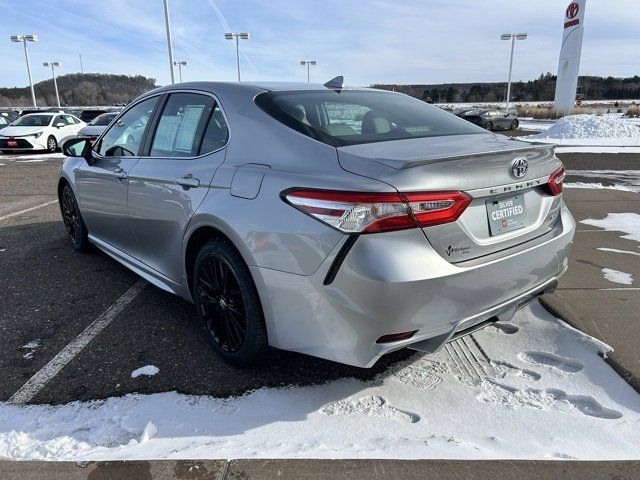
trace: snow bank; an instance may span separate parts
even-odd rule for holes
[[[517,313],[513,323],[497,323],[469,337],[457,339],[436,355],[417,354],[395,365],[372,381],[346,379],[313,387],[263,388],[236,398],[218,398],[182,395],[174,392],[150,395],[134,395],[84,403],[78,402],[57,406],[17,406],[0,402],[0,459],[97,460],[187,458],[307,458],[570,459],[639,459],[640,396],[614,372],[598,354],[609,347],[557,320],[537,303]]]
[[[610,115],[571,115],[559,119],[545,131],[537,134],[519,138],[519,140],[530,142],[552,143],[564,146],[619,147],[631,146],[636,147],[640,145],[640,129],[634,124],[616,116]]]
[[[631,138],[637,138],[640,134],[640,129],[636,126],[618,117],[604,115],[600,116],[592,115],[570,115],[562,118],[556,121],[554,125],[549,128],[545,131],[526,138],[549,139],[581,139],[604,138],[614,138],[618,139]]]

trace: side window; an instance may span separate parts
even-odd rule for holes
[[[59,124],[64,124],[65,126],[69,124],[68,123],[64,117],[65,116],[60,115],[55,117],[53,122],[53,126],[57,126]]]
[[[227,124],[224,116],[218,105],[216,105],[210,119],[204,134],[204,136],[200,146],[199,155],[202,155],[224,147],[227,142],[229,133]]]
[[[144,133],[148,122],[158,101],[157,96],[145,100],[135,105],[114,123],[111,127],[105,134],[96,149],[97,153],[103,156],[134,156],[138,154]]]
[[[215,100],[210,96],[192,93],[175,93],[170,96],[164,108],[155,133],[151,148],[150,156],[163,157],[191,157],[199,155],[200,147],[206,127],[215,107]]]
[[[78,123],[74,117],[69,115],[65,116],[65,118],[69,125],[73,125]]]

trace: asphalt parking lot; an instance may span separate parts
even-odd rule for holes
[[[58,168],[63,155],[0,155],[0,283],[2,290],[0,330],[4,345],[0,355],[0,401],[7,401],[30,379],[139,281],[138,277],[99,251],[83,254],[73,252],[61,221],[55,194]],[[167,391],[223,397],[242,394],[260,387],[315,384],[346,377],[372,379],[391,365],[411,355],[408,351],[400,351],[385,357],[369,370],[350,367],[294,353],[273,351],[269,362],[251,369],[241,370],[227,366],[212,353],[204,333],[195,321],[190,304],[147,284],[83,350],[67,359],[68,363],[45,384],[34,390],[30,403],[48,403],[57,404],[134,393],[150,393]],[[131,378],[131,372],[146,365],[156,365],[162,375]],[[583,156],[562,155],[569,169],[589,160]]]
[[[58,169],[62,155],[21,157],[0,156],[0,242],[0,284],[2,288],[2,312],[0,325],[3,347],[0,357],[0,401],[7,401],[14,393],[138,281],[138,277],[99,251],[83,254],[73,252],[60,217],[55,193]],[[148,284],[88,347],[76,356],[46,385],[32,398],[31,403],[61,403],[120,395],[132,392],[149,393],[173,390],[183,393],[223,396],[238,395],[260,387],[315,384],[344,377],[373,378],[391,364],[408,356],[409,352],[401,352],[385,357],[371,370],[350,367],[298,354],[273,350],[268,364],[247,370],[235,369],[221,362],[211,351],[206,336],[192,316],[192,305]],[[131,378],[131,372],[146,365],[156,365],[162,375]],[[35,348],[25,348],[31,343]]]

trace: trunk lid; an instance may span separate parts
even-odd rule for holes
[[[549,175],[561,166],[550,145],[534,145],[489,133],[412,139],[337,147],[341,167],[352,173],[385,182],[401,192],[464,191],[474,199],[456,222],[422,229],[428,240],[443,257],[452,263],[463,262],[515,247],[552,231],[556,225],[562,196],[552,196],[545,188]],[[522,207],[523,212],[518,217],[518,228],[501,232],[500,219],[489,220],[493,210],[513,204]],[[513,177],[512,164],[516,158],[525,158],[529,167],[522,178]]]

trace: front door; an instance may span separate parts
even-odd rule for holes
[[[76,173],[79,207],[90,234],[94,237],[118,249],[130,254],[136,247],[135,238],[132,233],[128,218],[127,203],[128,175],[139,159],[139,153],[148,121],[151,117],[159,97],[152,97],[134,105],[117,120],[105,134],[99,143],[94,146],[92,164],[84,163],[78,169]]]
[[[147,142],[146,151],[129,175],[129,213],[132,225],[139,247],[137,258],[150,267],[176,282],[181,282],[182,267],[181,250],[184,233],[191,218],[205,197],[217,167],[223,162],[228,135],[226,120],[214,97],[208,94],[188,91],[172,93],[166,101],[154,132]]]

